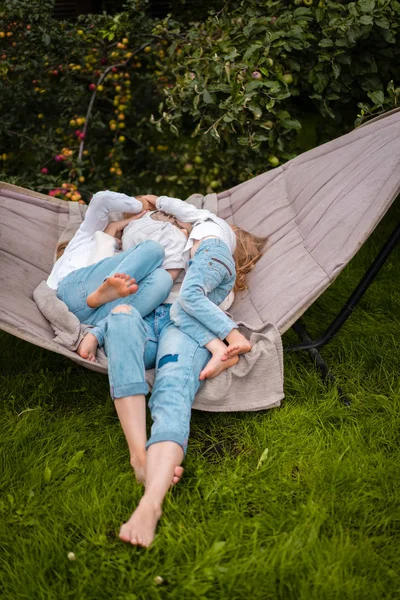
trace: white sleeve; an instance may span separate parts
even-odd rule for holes
[[[83,222],[79,229],[86,234],[93,234],[97,231],[103,231],[108,223],[108,217],[110,212],[127,212],[137,214],[143,210],[143,206],[141,202],[134,197],[128,196],[122,193],[107,191],[96,192],[89,205]]]
[[[198,209],[190,203],[175,198],[164,196],[159,196],[156,201],[156,205],[157,209],[162,211],[175,217],[182,222],[187,222],[191,223],[201,219],[207,219],[215,215],[208,210],[202,209]]]
[[[95,245],[89,257],[88,262],[88,266],[96,263],[105,258],[111,257],[115,255],[117,248],[117,243],[115,238],[107,234],[102,231],[97,231],[94,235]]]

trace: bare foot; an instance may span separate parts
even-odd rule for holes
[[[145,484],[146,458],[146,452],[144,449],[143,452],[138,453],[134,455],[131,455],[130,461],[131,465],[134,470],[135,476],[138,483]]]
[[[146,452],[131,456],[130,462],[135,474],[136,479],[138,483],[145,484],[146,458]],[[172,480],[171,485],[176,485],[180,480],[183,474],[184,470],[182,466],[176,466]]]
[[[156,527],[162,513],[159,505],[155,505],[147,500],[145,495],[141,500],[138,506],[128,521],[121,526],[119,535],[120,539],[133,545],[138,545],[146,548],[150,546],[154,539]]]
[[[238,329],[234,328],[228,335],[226,339],[229,345],[225,350],[225,354],[220,360],[225,361],[232,357],[237,355],[246,353],[251,350],[251,344],[244,335],[240,333]]]
[[[96,353],[98,345],[98,341],[95,335],[91,334],[92,333],[87,333],[82,340],[79,345],[77,349],[77,353],[83,358],[96,363]]]
[[[135,280],[128,275],[121,273],[117,273],[114,275],[109,277],[92,293],[87,298],[87,305],[92,308],[96,308],[106,303],[111,302],[119,298],[127,296],[134,293],[138,290],[138,287]]]
[[[231,367],[237,363],[239,359],[237,355],[230,358],[223,360],[224,355],[218,354],[213,354],[212,357],[205,367],[200,373],[199,380],[202,380],[215,377],[225,370]]]
[[[170,485],[176,485],[180,480],[183,474],[184,470],[184,468],[180,466],[176,466],[178,467],[175,467],[174,475],[172,480],[172,484]]]

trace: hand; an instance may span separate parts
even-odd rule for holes
[[[141,202],[142,202],[144,207],[146,204],[147,210],[155,210],[156,208],[156,201],[158,197],[158,196],[150,194],[139,197]]]
[[[139,213],[132,216],[122,220],[112,222],[108,224],[103,233],[113,236],[111,237],[116,237],[118,233],[122,232],[125,227],[127,226],[130,221],[139,219],[148,211],[144,210]]]

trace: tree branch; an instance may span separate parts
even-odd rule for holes
[[[78,158],[78,163],[81,163],[85,144],[86,135],[90,118],[93,108],[97,92],[97,88],[102,82],[106,76],[112,69],[117,68],[124,68],[131,62],[135,55],[141,52],[149,43],[148,41],[144,43],[132,53],[132,56],[122,63],[118,63],[107,67],[99,78],[96,84],[96,88],[93,92],[91,99],[89,103],[85,119],[85,122],[83,130],[84,137],[80,142]]]

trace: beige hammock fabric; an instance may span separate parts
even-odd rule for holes
[[[234,318],[252,330],[263,332],[273,322],[282,333],[291,326],[336,277],[368,237],[400,191],[400,110],[396,109],[369,122],[348,134],[303,154],[281,166],[218,195],[214,199],[220,216],[256,234],[269,236],[268,249],[249,277],[249,289],[237,295],[231,311]],[[104,368],[86,361],[53,341],[53,333],[48,322],[38,310],[32,298],[32,292],[40,282],[46,278],[52,267],[55,247],[70,221],[69,203],[5,183],[0,183],[0,328],[27,341],[62,354],[92,369],[104,372]],[[272,405],[278,405],[284,393],[279,391]],[[221,408],[201,407],[206,410],[217,410]],[[262,403],[249,409],[263,408]]]

